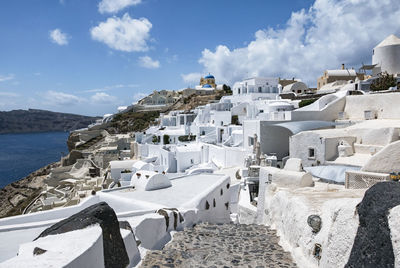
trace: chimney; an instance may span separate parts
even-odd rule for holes
[[[342,70],[346,69],[345,68],[345,64],[342,64]]]

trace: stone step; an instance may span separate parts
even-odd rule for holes
[[[279,238],[274,231],[263,225],[229,224],[216,225],[203,223],[191,228],[175,234],[172,241],[165,246],[164,249],[157,251],[149,251],[142,263],[141,267],[231,267],[296,267],[289,253],[284,251],[282,247],[278,244]]]

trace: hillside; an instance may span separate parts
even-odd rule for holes
[[[183,96],[178,99],[175,103],[169,106],[165,107],[154,108],[146,107],[139,105],[134,106],[122,113],[117,114],[112,120],[110,126],[106,129],[110,133],[125,133],[139,131],[143,131],[147,129],[150,125],[154,124],[161,113],[167,113],[174,110],[182,110],[189,111],[199,106],[204,105],[208,103],[218,101],[223,96],[229,95],[232,93],[229,91],[224,91],[222,90],[210,95],[198,95],[194,94],[187,96]]]
[[[42,110],[32,109],[28,110],[14,110],[6,112],[0,112],[0,134],[9,133],[39,132],[54,131],[69,131],[87,127],[90,124],[99,118],[72,114],[60,113]]]

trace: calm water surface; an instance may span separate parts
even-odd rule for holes
[[[67,153],[68,151],[66,143],[69,133],[67,132],[47,132],[43,133],[6,134],[0,134],[0,189],[8,184],[26,176],[32,172],[53,162],[59,161],[62,155]]]

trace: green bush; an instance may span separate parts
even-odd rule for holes
[[[179,135],[178,140],[182,142],[194,141],[196,139],[196,135],[186,135],[182,136],[180,136]]]
[[[309,105],[313,103],[317,100],[317,98],[315,99],[309,99],[301,100],[299,104],[299,108]]]
[[[170,136],[166,134],[163,136],[163,140],[164,144],[170,144],[170,140],[169,142]]]
[[[160,140],[159,136],[154,135],[152,138],[152,142],[155,143],[159,143],[160,141]]]
[[[391,87],[392,87],[396,86],[396,82],[397,82],[393,75],[389,75],[387,72],[380,74],[378,79],[372,84],[371,85],[370,90],[375,91],[380,91],[387,90]]]
[[[240,125],[238,117],[238,115],[232,115],[231,121],[233,125]]]

